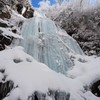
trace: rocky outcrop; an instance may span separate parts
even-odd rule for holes
[[[91,12],[91,10],[87,11],[84,11],[82,12],[78,10],[67,9],[60,13],[60,15],[55,18],[52,19],[54,20],[70,35],[75,38],[85,53],[85,54],[90,55],[95,55],[100,56],[100,8],[95,8],[97,9],[93,9]]]
[[[34,9],[29,6],[24,6],[23,4],[19,3],[16,5],[17,11],[18,13],[23,15],[25,18],[29,18],[33,17],[34,11]],[[24,13],[23,10],[23,9],[25,9]]]
[[[5,97],[6,97],[9,92],[13,89],[13,85],[14,85],[12,81],[8,81],[6,82],[2,83],[4,82],[0,82],[0,100],[1,100]]]
[[[7,75],[5,74],[5,70],[4,69],[0,69],[0,75],[3,75],[2,80],[0,83],[0,100],[1,100],[5,97],[6,97],[9,92],[10,94],[10,92],[13,88],[14,84],[11,80],[7,81],[6,79]],[[1,80],[1,79],[0,78],[0,80]]]
[[[17,1],[13,0],[0,0],[0,1],[3,5],[7,5],[13,9],[16,10],[16,5],[20,3],[21,4],[24,6],[30,6],[29,2],[27,1],[29,0],[15,0]]]
[[[20,15],[21,13],[24,17],[29,18],[33,17],[34,10],[29,3],[28,0],[15,0],[17,1],[13,0],[1,0],[0,3],[0,18],[4,19],[5,18],[10,19],[11,18],[11,14],[7,7],[7,6],[16,11],[17,11]],[[25,8],[26,9],[23,13],[24,13],[24,15],[22,14],[22,10]]]
[[[19,30],[20,32],[19,27],[20,29],[23,23],[24,22],[20,20],[22,19],[17,20],[19,19],[15,17],[16,19],[14,20],[12,16],[16,16],[13,14],[13,10],[17,15],[17,13],[21,15],[26,18],[30,18],[33,17],[34,10],[29,3],[28,0],[0,0],[0,50],[4,50],[6,47],[7,46],[11,44],[14,37],[9,35],[7,32],[9,32],[11,33],[12,31],[12,34],[20,34]],[[4,28],[6,31],[6,32],[4,32]],[[6,34],[8,35],[5,35]]]
[[[34,9],[30,8],[27,7],[25,13],[22,15],[26,18],[29,18],[33,17]]]
[[[11,17],[11,15],[7,8],[7,7],[1,0],[0,2],[0,18],[4,19],[5,18],[10,19]]]
[[[100,97],[100,80],[96,81],[96,82],[92,84],[91,89],[91,91],[95,96]]]
[[[66,94],[66,92],[63,92],[59,90],[55,91],[56,90],[49,90],[48,93],[44,94],[46,93],[41,93],[37,91],[35,91],[32,95],[28,97],[28,100],[48,100],[48,97],[52,99],[53,100],[69,100],[70,98],[70,94]]]

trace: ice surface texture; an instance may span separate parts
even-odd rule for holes
[[[61,73],[65,74],[68,69],[69,68],[74,65],[73,61],[71,60],[69,55],[68,55],[70,52],[79,54],[83,54],[83,53],[76,41],[68,35],[64,31],[57,27],[53,21],[45,17],[34,17],[25,22],[22,29],[22,35],[24,38],[21,43],[23,47],[24,47],[26,52],[32,56],[38,61],[44,63],[49,66],[49,67],[57,72],[61,72]]]

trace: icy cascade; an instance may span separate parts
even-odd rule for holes
[[[70,52],[79,54],[83,54],[83,53],[76,41],[72,38],[66,33],[60,29],[56,27],[55,23],[49,19],[44,17],[35,17],[33,18],[28,20],[23,26],[22,31],[22,35],[24,38],[23,42],[22,40],[22,45],[25,49],[26,52],[32,56],[38,61],[43,63],[49,66],[49,67],[57,72],[62,72],[60,73],[66,74],[66,72],[68,69],[69,68],[74,65],[74,64],[69,55],[68,55]]]

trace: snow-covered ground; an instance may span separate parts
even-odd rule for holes
[[[7,77],[5,81],[10,80],[12,80],[14,83],[14,87],[18,86],[18,88],[13,89],[10,93],[8,97],[3,100],[17,100],[17,98],[21,98],[23,100],[27,100],[28,96],[32,95],[35,91],[38,91],[43,93],[47,93],[49,89],[63,91],[67,93],[70,93],[70,100],[85,100],[82,98],[86,98],[86,100],[100,100],[100,98],[95,97],[90,91],[91,90],[86,91],[84,87],[87,86],[89,87],[93,82],[99,79],[100,79],[100,58],[93,58],[89,59],[89,61],[85,63],[79,63],[77,60],[76,63],[72,70],[68,72],[68,76],[75,77],[73,78],[67,77],[50,69],[45,65],[36,61],[36,60],[24,52],[22,47],[16,47],[12,49],[7,49],[3,51],[0,52],[0,69],[4,69],[5,71],[5,73],[1,74],[0,72],[0,79],[1,81],[5,74]],[[49,98],[48,96],[46,97]],[[50,99],[46,99],[48,100]]]

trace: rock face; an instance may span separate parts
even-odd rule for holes
[[[29,2],[27,1],[29,0],[0,0],[0,1],[3,5],[7,5],[11,7],[12,9],[16,9],[16,5],[20,3],[21,4],[24,6],[30,6]]]
[[[0,2],[0,18],[4,19],[5,18],[10,19],[11,17],[10,12],[8,10],[6,5],[1,1]]]
[[[5,97],[6,97],[9,92],[13,89],[13,85],[14,85],[12,81],[8,81],[4,83],[1,83],[0,81],[0,100],[1,100]]]
[[[100,80],[98,80],[98,81],[94,83],[91,87],[91,90],[94,95],[98,97],[100,97]]]
[[[0,18],[3,18],[1,19],[5,18],[10,19],[11,18],[11,14],[9,10],[8,11],[8,6],[12,9],[16,11],[20,14],[22,14],[23,7],[24,8],[26,8],[25,14],[23,16],[27,18],[33,17],[34,9],[33,11],[33,7],[32,9],[28,1],[29,0],[15,0],[17,1],[13,0],[0,0]],[[26,14],[27,11],[27,16]]]
[[[15,34],[19,34],[18,32],[18,28],[22,26],[23,22],[22,21],[18,21],[16,18],[15,21],[11,21],[12,19],[13,14],[12,10],[13,10],[17,13],[23,15],[23,17],[28,18],[34,17],[33,16],[34,10],[29,3],[28,0],[0,0],[0,50],[4,50],[6,46],[10,45],[12,43],[13,37],[8,35],[4,35],[4,33],[3,29],[7,30],[6,33],[7,34],[8,34],[7,31],[9,31]],[[23,11],[24,8],[24,13]]]
[[[6,46],[10,45],[13,39],[13,37],[8,35],[4,35],[5,31],[4,33],[4,28],[7,29],[12,27],[8,25],[5,21],[1,20],[0,21],[0,51],[5,49],[5,45]]]
[[[32,8],[28,8],[28,6],[24,14],[23,15],[25,18],[29,18],[33,17],[34,10]]]
[[[65,30],[66,30],[66,32],[77,40],[77,42],[78,42],[85,53],[85,54],[90,55],[95,55],[100,56],[100,8],[97,8],[92,11],[88,11],[84,12],[86,11],[80,12],[82,11],[75,11],[74,9],[74,11],[70,9],[67,9],[60,13],[60,15],[53,19]]]

